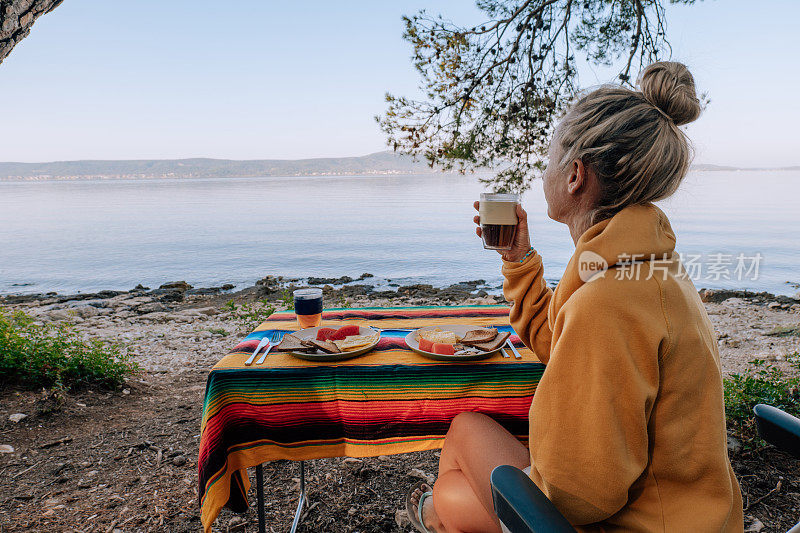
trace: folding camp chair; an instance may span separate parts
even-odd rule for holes
[[[491,484],[495,511],[503,525],[512,533],[543,533],[548,532],[559,533],[574,532],[575,530],[552,503],[523,471],[508,465],[495,467],[491,474]],[[765,440],[779,449],[800,458],[800,420],[775,407],[759,403],[754,409],[759,435]],[[800,533],[800,522],[788,531],[788,533]]]

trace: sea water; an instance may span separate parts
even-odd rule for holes
[[[140,283],[153,288],[167,281],[185,280],[195,286],[249,285],[266,275],[356,277],[367,271],[376,277],[366,280],[382,286],[423,282],[441,286],[461,281],[481,279],[496,293],[502,280],[498,253],[484,249],[475,232],[473,203],[485,189],[474,176],[429,174],[402,176],[358,176],[0,182],[0,293],[85,292],[106,289],[128,290]],[[677,235],[677,250],[694,265],[692,273],[697,287],[742,288],[794,295],[800,278],[800,208],[800,171],[690,172],[676,196],[660,204],[669,216]],[[574,247],[566,227],[548,218],[539,180],[522,198],[529,215],[533,243],[544,258],[546,277],[552,283],[560,277]]]

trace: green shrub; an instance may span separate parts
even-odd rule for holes
[[[272,315],[275,309],[267,300],[260,300],[259,302],[251,304],[246,302],[239,306],[234,305],[229,320],[234,321],[240,331],[249,333]]]
[[[791,371],[784,370],[772,363],[760,359],[752,360],[744,372],[731,375],[724,379],[724,390],[725,408],[728,427],[746,437],[755,438],[753,407],[759,403],[769,404],[795,416],[800,415],[800,395],[798,391],[800,387],[800,357],[796,354],[787,358]]]
[[[0,383],[11,383],[25,387],[59,387],[70,388],[85,385],[97,385],[111,387],[118,387],[127,375],[139,371],[138,366],[121,353],[118,346],[97,340],[86,340],[75,331],[70,324],[52,325],[35,324],[34,319],[19,310],[13,313],[0,309]]]
[[[294,297],[292,289],[283,289],[280,298],[284,304],[287,310],[294,310]]]

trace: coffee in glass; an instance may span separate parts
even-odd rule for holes
[[[509,250],[513,246],[518,221],[515,207],[520,203],[520,194],[482,193],[480,197],[479,212],[483,244],[485,249],[502,250]]]

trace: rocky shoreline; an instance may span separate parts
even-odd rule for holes
[[[73,318],[83,319],[99,315],[115,314],[122,317],[180,310],[204,301],[214,305],[221,300],[232,301],[274,301],[286,305],[293,289],[310,286],[322,288],[327,308],[339,305],[346,307],[368,302],[403,302],[420,305],[421,301],[438,304],[483,299],[485,304],[506,302],[502,297],[490,294],[487,289],[496,291],[499,287],[489,287],[484,279],[464,281],[441,288],[428,284],[401,285],[391,282],[391,289],[381,289],[365,283],[357,283],[375,276],[365,272],[358,279],[347,276],[335,278],[316,277],[300,278],[289,278],[281,276],[267,276],[251,286],[236,290],[234,285],[228,284],[216,287],[194,287],[185,281],[166,282],[154,290],[140,284],[130,290],[102,290],[95,292],[70,294],[46,293],[0,295],[0,306],[20,306],[33,310],[39,318],[58,320]],[[703,302],[716,304],[735,298],[766,304],[769,308],[800,309],[800,292],[795,297],[743,290],[700,289],[699,293]]]
[[[111,315],[124,318],[136,315],[175,312],[205,302],[213,306],[222,301],[246,302],[259,301],[270,301],[284,306],[289,302],[294,289],[307,286],[322,287],[326,307],[351,306],[367,301],[373,304],[377,301],[391,302],[400,300],[416,303],[426,301],[441,303],[461,301],[467,299],[485,299],[487,304],[503,300],[489,296],[485,280],[463,281],[440,289],[429,284],[396,285],[394,289],[378,289],[371,285],[357,282],[372,278],[372,274],[366,273],[357,278],[346,276],[335,278],[310,277],[305,279],[268,276],[258,281],[252,286],[234,291],[234,285],[229,284],[216,287],[194,287],[185,281],[166,282],[155,289],[139,285],[129,291],[103,290],[97,292],[70,294],[47,293],[10,295],[0,296],[0,306],[21,306],[29,309],[32,314],[43,320],[84,319],[100,315]]]
[[[162,284],[157,288],[137,287],[129,291],[104,291],[73,295],[48,294],[0,296],[0,309],[23,311],[43,323],[69,323],[85,337],[115,342],[143,369],[117,391],[74,390],[55,403],[48,391],[0,390],[0,446],[8,446],[0,456],[0,525],[3,531],[49,531],[82,528],[95,531],[199,531],[196,476],[200,418],[208,370],[273,310],[285,310],[291,302],[291,290],[310,281],[324,289],[326,307],[491,304],[504,302],[483,280],[466,281],[442,288],[421,284],[375,289],[366,274],[360,277],[301,279],[268,276],[249,287],[194,287],[183,281]],[[309,462],[310,504],[300,531],[410,531],[403,507],[404,490],[419,479],[433,479],[438,458],[434,451],[368,459],[322,459]],[[800,298],[742,291],[703,290],[699,291],[717,333],[724,373],[741,372],[753,358],[784,366],[800,349]],[[768,450],[757,456],[732,444],[731,455],[749,501],[772,495],[746,511],[748,526],[763,524],[751,531],[786,531],[792,524],[793,508],[800,508],[800,495],[792,488],[770,493],[780,479],[784,487],[800,486],[799,462]],[[267,513],[271,529],[288,531],[295,502],[297,473],[290,463],[279,461],[265,465]],[[244,516],[223,511],[213,531],[242,531],[254,529],[255,513],[252,508]]]

